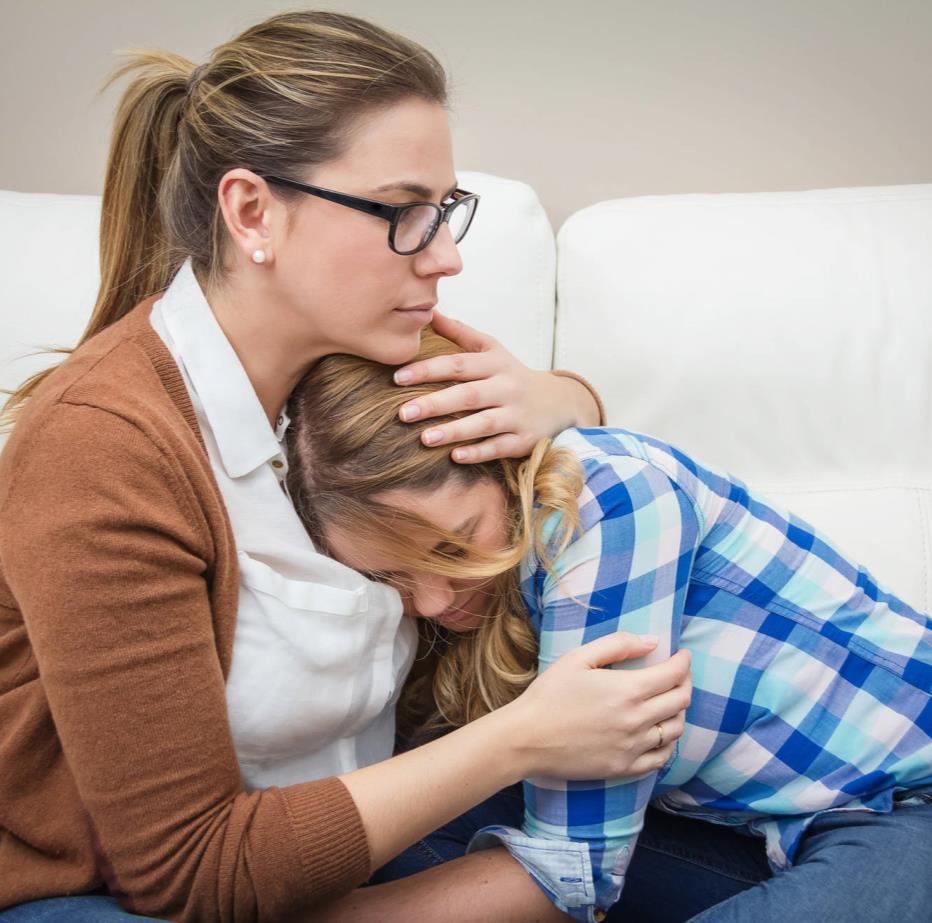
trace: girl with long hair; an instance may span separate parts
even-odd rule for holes
[[[400,591],[407,615],[420,618],[425,662],[405,689],[403,710],[411,736],[465,726],[510,705],[541,675],[546,677],[563,656],[619,629],[661,637],[654,658],[687,648],[693,654],[694,694],[683,735],[669,761],[641,776],[592,782],[563,781],[550,774],[525,781],[525,806],[516,823],[459,824],[461,852],[505,845],[559,909],[580,920],[600,920],[620,898],[649,803],[675,815],[739,829],[749,850],[762,841],[773,873],[697,916],[704,920],[783,920],[793,912],[818,920],[914,920],[927,913],[932,892],[932,621],[880,586],[804,522],[778,510],[733,478],[658,440],[617,429],[573,429],[538,444],[528,460],[499,459],[463,469],[397,423],[398,396],[391,384],[392,368],[357,358],[333,355],[316,366],[293,394],[290,490],[313,541],[339,560]],[[647,914],[621,904],[612,919],[681,920],[676,894],[660,892]],[[455,345],[427,330],[421,358],[455,354]],[[657,725],[657,744],[666,742],[665,725]],[[594,698],[593,713],[612,708]]]
[[[182,921],[278,921],[309,918],[326,902],[347,894],[408,845],[504,786],[536,772],[583,778],[642,772],[669,757],[690,690],[685,654],[629,675],[594,668],[650,651],[652,642],[617,633],[570,656],[507,707],[454,733],[393,758],[395,702],[415,652],[416,635],[396,592],[327,557],[309,540],[287,494],[288,398],[295,384],[326,354],[347,353],[397,365],[413,358],[428,320],[470,350],[444,400],[449,409],[478,408],[434,441],[448,453],[451,435],[490,437],[460,451],[458,463],[527,452],[538,439],[573,423],[597,422],[597,403],[579,380],[527,370],[494,341],[433,313],[439,281],[461,270],[456,244],[471,226],[478,198],[456,184],[446,112],[446,76],[433,56],[411,41],[354,17],[295,11],[272,17],[218,48],[199,66],[167,52],[138,53],[118,74],[132,77],[117,111],[102,203],[100,293],[82,342],[60,366],[25,383],[5,407],[14,424],[0,468],[0,920],[112,920],[136,913]],[[550,908],[503,849],[458,870],[504,921]],[[638,720],[604,740],[614,721],[579,704],[598,695]],[[367,892],[390,903],[395,892],[387,885]],[[426,374],[417,364],[407,370],[415,383]],[[663,747],[651,729],[666,727]]]

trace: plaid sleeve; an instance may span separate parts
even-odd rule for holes
[[[540,667],[541,671],[565,652],[616,630],[659,635],[661,640],[654,654],[633,664],[635,668],[666,658],[676,648],[692,561],[701,532],[699,516],[689,496],[659,468],[640,458],[614,455],[587,469],[587,483],[579,502],[583,528],[543,580],[540,602]],[[523,832],[503,827],[484,827],[469,846],[471,850],[504,844],[558,907],[577,920],[598,921],[619,898],[646,807],[661,771],[641,777],[582,782],[537,778],[525,782],[525,815]]]

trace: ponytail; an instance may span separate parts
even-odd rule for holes
[[[169,170],[177,147],[178,127],[187,96],[188,82],[196,66],[183,58],[167,52],[147,51],[135,54],[111,76],[106,86],[131,72],[139,73],[124,93],[117,112],[107,165],[100,224],[100,289],[92,315],[80,342],[85,341],[126,315],[141,300],[165,289],[183,260],[183,253],[173,252],[165,233],[163,213],[159,201],[163,178]]]

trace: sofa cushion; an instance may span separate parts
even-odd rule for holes
[[[932,602],[932,534],[930,530],[932,421],[932,185],[782,193],[648,197],[599,203],[572,216],[558,234],[558,313],[555,363],[587,374],[605,397],[610,422],[672,441],[703,460],[731,470],[813,522],[912,603],[927,610]]]

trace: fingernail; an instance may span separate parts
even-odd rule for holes
[[[407,384],[412,380],[413,374],[407,370],[399,370],[394,373],[394,381],[398,384]]]
[[[432,445],[438,442],[442,437],[442,431],[438,429],[429,429],[422,434],[422,441],[428,445]]]
[[[466,450],[459,448],[453,450],[452,454],[452,458],[456,461],[465,461],[468,457],[468,453]]]
[[[400,411],[400,416],[403,422],[409,422],[418,418],[421,414],[421,410],[419,406],[415,404],[410,404],[402,407]]]
[[[655,644],[659,643],[659,636],[647,634],[640,636],[642,641],[647,644]]]

